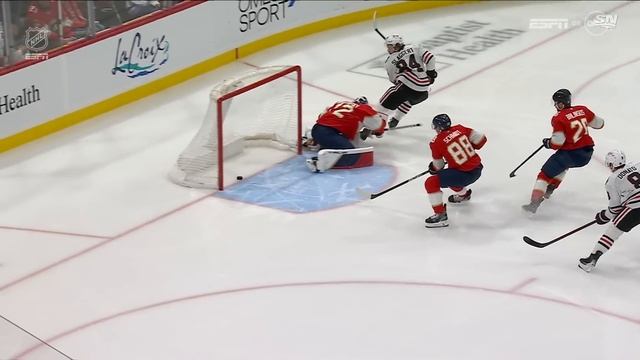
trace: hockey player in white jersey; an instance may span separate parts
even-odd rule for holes
[[[613,220],[605,232],[596,244],[591,254],[587,257],[579,259],[578,267],[589,273],[596,265],[598,259],[612,247],[614,243],[624,232],[628,232],[640,223],[640,162],[627,167],[625,154],[617,149],[606,154],[605,163],[612,172],[605,185],[609,200],[609,207],[598,212],[595,219],[598,224],[603,225]]]
[[[413,105],[419,104],[428,98],[430,88],[438,74],[435,69],[435,56],[426,49],[419,46],[405,45],[404,41],[400,35],[395,34],[386,37],[385,44],[389,55],[385,62],[385,67],[389,80],[394,84],[380,97],[380,108],[375,108],[381,113],[387,114],[389,118],[388,124],[390,128],[395,128],[403,117],[409,112]],[[371,131],[362,131],[360,137],[364,140],[370,135]]]

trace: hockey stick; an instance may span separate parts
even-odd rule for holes
[[[511,178],[516,176],[515,172],[521,167],[529,160],[538,152],[543,148],[544,148],[544,144],[543,144],[530,155],[518,166],[509,174],[510,179]]]
[[[423,125],[421,123],[417,123],[415,124],[411,124],[407,125],[397,126],[394,128],[385,128],[384,131],[392,131],[400,129],[416,127],[419,127]]]
[[[415,123],[417,124],[412,124],[408,125],[398,126],[394,128],[386,128],[382,131],[386,132],[389,131],[394,131],[400,129],[416,127],[419,127],[423,125],[420,123]],[[369,129],[365,128],[364,128],[360,130],[360,138],[363,142],[373,134],[373,131]]]
[[[573,234],[579,231],[596,223],[596,220],[594,220],[577,228],[552,240],[548,242],[544,243],[541,243],[534,240],[527,236],[524,236],[523,239],[526,243],[532,246],[539,248],[543,248],[556,242],[563,239],[568,236]]]
[[[374,11],[373,18],[373,23],[375,32],[381,37],[386,40],[386,36],[385,36],[380,32],[378,28],[377,17],[377,11]]]
[[[425,171],[420,173],[389,188],[377,193],[371,193],[364,190],[360,188],[356,188],[357,193],[363,198],[374,199],[401,186],[426,174],[429,173],[429,169]]]

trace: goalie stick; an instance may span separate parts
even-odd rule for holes
[[[596,223],[596,220],[594,220],[577,228],[552,240],[548,242],[544,243],[542,243],[538,242],[527,236],[524,236],[523,239],[526,243],[532,246],[539,248],[543,248],[554,243],[567,237],[579,231]]]
[[[380,32],[378,28],[377,17],[377,11],[374,11],[373,18],[373,24],[375,32],[382,38],[386,40],[386,36],[385,36]]]

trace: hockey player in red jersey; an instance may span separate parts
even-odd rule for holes
[[[437,133],[436,137],[429,143],[433,160],[429,165],[431,175],[425,180],[425,187],[435,214],[425,220],[427,228],[448,226],[448,219],[446,207],[443,203],[443,195],[441,188],[450,188],[456,192],[448,198],[448,203],[458,203],[469,200],[471,196],[471,189],[465,188],[479,179],[483,167],[480,157],[475,151],[484,146],[487,140],[485,135],[473,129],[460,125],[451,125],[451,120],[447,114],[440,114],[433,117],[432,126]]]
[[[360,97],[352,101],[345,101],[337,102],[320,114],[311,132],[313,140],[320,146],[320,150],[325,149],[355,149],[359,143],[358,131],[363,127],[370,130],[377,136],[383,135],[386,122],[378,112],[369,105],[366,97]],[[351,167],[358,161],[362,154],[353,153],[340,156],[329,154],[324,158],[320,155],[307,160],[307,165],[313,172],[322,172],[333,167]]]
[[[553,130],[552,137],[541,140],[546,148],[557,151],[546,161],[537,177],[531,196],[530,204],[523,205],[523,209],[534,214],[544,199],[550,197],[554,190],[558,188],[569,168],[583,167],[589,163],[593,153],[594,142],[587,128],[601,129],[604,125],[604,120],[596,115],[584,105],[571,105],[571,92],[566,89],[559,89],[552,96],[557,113],[552,117],[551,122]]]

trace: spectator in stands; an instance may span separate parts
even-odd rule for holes
[[[49,45],[47,49],[58,47],[62,45],[68,41],[73,39],[72,31],[69,26],[70,22],[60,19],[58,15],[58,8],[56,0],[44,0],[40,1],[32,1],[32,2],[27,11],[26,23],[27,27],[45,28],[49,31],[48,35]],[[60,26],[62,26],[62,37],[60,33]]]
[[[47,28],[49,31],[48,38],[50,43],[48,49],[54,48],[65,44],[70,41],[87,36],[88,32],[87,27],[88,23],[85,15],[75,0],[60,1],[62,11],[59,15],[58,8],[58,0],[41,0],[39,1],[32,1],[27,11],[26,24],[29,27]],[[97,31],[103,29],[103,26],[96,24]]]
[[[117,6],[113,1],[101,0],[97,0],[93,3],[95,4],[95,9],[96,21],[103,25],[106,28],[114,27],[123,23],[124,22],[123,17],[120,13]]]
[[[161,7],[159,1],[154,0],[152,1],[126,1],[127,5],[128,21],[148,14],[160,9]]]

